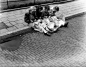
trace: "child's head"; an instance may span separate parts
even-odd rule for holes
[[[53,12],[54,14],[59,11],[59,7],[57,6],[56,6],[53,8]]]
[[[36,7],[35,6],[31,6],[29,9],[33,11],[36,11]]]
[[[44,8],[40,5],[37,6],[37,11],[42,11],[43,9]]]
[[[33,7],[33,11],[36,11],[36,7],[34,5]]]
[[[59,7],[57,6],[55,6],[54,9],[55,11],[59,11]]]
[[[55,15],[53,13],[53,10],[51,8],[49,11],[49,15],[51,16]]]
[[[49,5],[45,5],[45,10],[49,11],[50,10],[50,6]]]
[[[32,10],[30,8],[29,13],[30,14],[32,14]]]

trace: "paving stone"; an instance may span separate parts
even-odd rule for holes
[[[9,19],[7,20],[12,21],[16,21],[17,20],[16,16],[11,16],[7,18]]]
[[[9,22],[13,25],[18,24],[14,21],[15,22],[11,21],[13,22]]]
[[[0,31],[0,35],[1,34],[8,32],[8,30],[6,29],[1,29]]]
[[[5,62],[2,57],[1,59],[0,57],[0,64]]]
[[[15,15],[16,18],[18,18],[22,15]]]
[[[29,10],[29,8],[24,11],[28,12]]]
[[[9,12],[8,13],[9,18],[11,16],[15,16],[15,11],[11,11]]]
[[[15,13],[15,15],[21,15],[22,13],[22,11],[20,10],[16,10]]]
[[[1,14],[3,13],[0,13],[0,17],[1,19],[3,15]]]
[[[18,29],[14,26],[7,28],[8,31],[12,31]]]
[[[13,26],[10,22],[6,23],[5,23],[8,27]]]
[[[22,24],[18,24],[14,25],[18,28],[22,28],[25,27],[24,24],[20,23]]]
[[[16,19],[19,20],[24,19],[24,15],[22,14],[20,15],[16,15]]]
[[[17,21],[15,22],[17,23],[23,23],[25,22],[21,19]]]
[[[6,17],[8,14],[8,12],[4,12],[6,13],[0,13],[0,18]]]
[[[26,26],[28,25],[26,22],[22,23]]]
[[[24,16],[21,16],[17,17],[17,21],[18,20],[24,19]]]
[[[5,24],[10,22],[9,21],[9,20],[2,22],[5,23]]]
[[[27,11],[26,11],[27,9],[22,10],[22,13],[26,13]],[[28,9],[29,10],[29,9]]]
[[[2,17],[1,19],[0,17],[0,21],[4,22],[9,20],[8,19],[7,17]]]

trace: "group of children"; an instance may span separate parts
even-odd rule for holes
[[[63,14],[59,11],[59,7],[57,6],[56,6],[51,9],[49,5],[43,5],[45,6],[39,5],[37,6],[31,6],[28,12],[26,13],[24,18],[25,22],[29,24],[33,29],[37,31],[42,32],[47,35],[50,35],[54,32],[58,30],[58,28],[63,27],[67,27],[68,23],[66,21],[65,23],[65,18]]]

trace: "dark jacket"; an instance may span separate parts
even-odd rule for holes
[[[41,18],[42,12],[41,12],[43,9],[43,7],[39,5],[36,10],[37,19]]]
[[[41,18],[42,12],[38,11],[36,11],[37,19]]]
[[[49,12],[45,11],[41,13],[43,14],[41,15],[42,17],[47,16],[49,16]]]
[[[26,12],[24,19],[25,22],[29,24],[30,23],[34,22],[35,17],[34,16],[33,14],[27,13]]]
[[[37,15],[36,11],[33,11],[32,14],[33,15],[35,19],[37,19]]]

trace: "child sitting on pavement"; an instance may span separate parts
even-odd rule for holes
[[[32,26],[32,28],[34,28],[34,30],[39,31],[39,32],[43,32],[44,34],[51,35],[51,33],[50,32],[53,32],[56,31],[59,27],[66,26],[69,24],[65,22],[65,17],[62,15],[62,13],[59,12],[59,7],[56,6],[56,7],[54,7],[54,9],[50,10],[50,7],[48,5],[45,5],[45,7],[44,7],[45,9],[43,10],[42,6],[37,6],[37,8],[33,8],[33,9],[29,10],[29,13],[27,13],[25,14],[25,22],[27,22],[29,25],[30,23],[32,24],[31,26]],[[43,10],[43,11],[42,10]],[[54,10],[54,11],[53,11]]]
[[[36,19],[35,16],[36,18],[36,10],[35,12],[36,8],[35,6],[31,6],[27,13],[25,13],[24,20],[25,22],[29,24],[33,23]]]
[[[64,14],[60,11],[58,6],[54,7],[54,13],[55,17],[54,15],[53,20],[55,20],[57,18],[59,22],[59,27],[67,27],[68,26],[68,22],[65,21],[65,17]]]
[[[32,26],[33,27],[35,31],[43,32],[45,34],[50,35],[46,29],[45,30],[46,24],[46,23],[42,21],[44,17],[42,13],[42,6],[41,5],[37,7],[37,11],[36,14],[37,12],[37,17],[38,17],[36,21],[35,20]],[[39,14],[41,15],[38,15]]]

